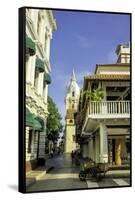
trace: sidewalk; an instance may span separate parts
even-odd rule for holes
[[[130,167],[126,165],[124,166],[119,166],[121,167],[115,166],[110,166],[108,171],[106,172],[105,177],[108,178],[126,178],[130,177]],[[81,157],[77,157],[77,162],[79,166],[80,164],[80,166],[84,164],[86,160],[87,159],[85,159]]]
[[[126,169],[128,170],[124,170],[122,169],[120,170],[110,170],[106,173],[105,177],[108,178],[129,178],[130,176],[130,170]]]
[[[50,161],[52,161],[52,159],[48,158],[46,162],[46,166],[36,168],[36,169],[26,173],[26,188],[32,185],[33,184],[48,172],[54,168],[54,163]]]

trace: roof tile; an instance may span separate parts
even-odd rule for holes
[[[130,75],[126,74],[97,74],[93,75],[87,76],[84,78],[92,80],[98,80],[96,79],[101,80],[130,80]]]

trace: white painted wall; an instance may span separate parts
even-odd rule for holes
[[[97,74],[128,74],[129,76],[130,72],[130,67],[126,66],[128,67],[122,67],[120,66],[119,68],[115,67],[113,69],[113,65],[112,67],[103,67],[105,68],[99,67],[96,73]]]
[[[44,63],[45,68],[45,72],[49,73],[51,71],[49,59],[50,51],[50,40],[52,37],[52,32],[56,29],[56,25],[55,20],[51,11],[35,9],[26,9],[26,34],[35,42],[36,48],[36,55],[33,56],[29,56],[26,65],[27,69],[26,70],[26,95],[28,100],[27,101],[27,106],[31,113],[33,113],[37,116],[42,118],[46,125],[46,115],[48,114],[47,105],[48,87],[46,83],[45,89],[44,87],[43,89],[44,79],[44,72],[38,74],[36,85],[34,85],[35,77],[35,67],[36,57],[38,56]],[[29,131],[27,126],[26,131],[26,158],[27,162],[29,160],[36,159],[37,155],[37,148],[38,134],[36,134],[33,130],[32,139],[32,148],[31,153],[27,153],[28,147]],[[40,132],[39,154],[40,156],[44,158],[45,156],[45,131],[41,133]],[[47,33],[47,39],[45,42],[45,36]],[[37,32],[38,26],[39,28],[39,32]],[[46,50],[45,48],[46,45]]]
[[[31,153],[28,153],[28,149],[29,137],[29,129],[30,131],[29,127],[26,127],[26,150],[25,148],[26,154],[26,161],[35,160],[37,158],[37,154],[38,140],[38,135],[39,134],[35,133],[35,131],[32,131],[32,138],[31,149]]]

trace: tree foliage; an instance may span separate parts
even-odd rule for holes
[[[47,137],[48,139],[53,141],[54,142],[58,140],[60,132],[62,132],[62,127],[63,129],[62,125],[61,120],[62,119],[57,107],[56,104],[55,104],[50,96],[48,96],[48,110],[49,114],[47,120]]]

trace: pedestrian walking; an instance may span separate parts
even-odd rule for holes
[[[53,156],[53,149],[51,149],[51,150],[50,154],[52,159]]]
[[[74,152],[72,150],[71,154],[71,158],[72,162],[73,165],[74,157]]]

